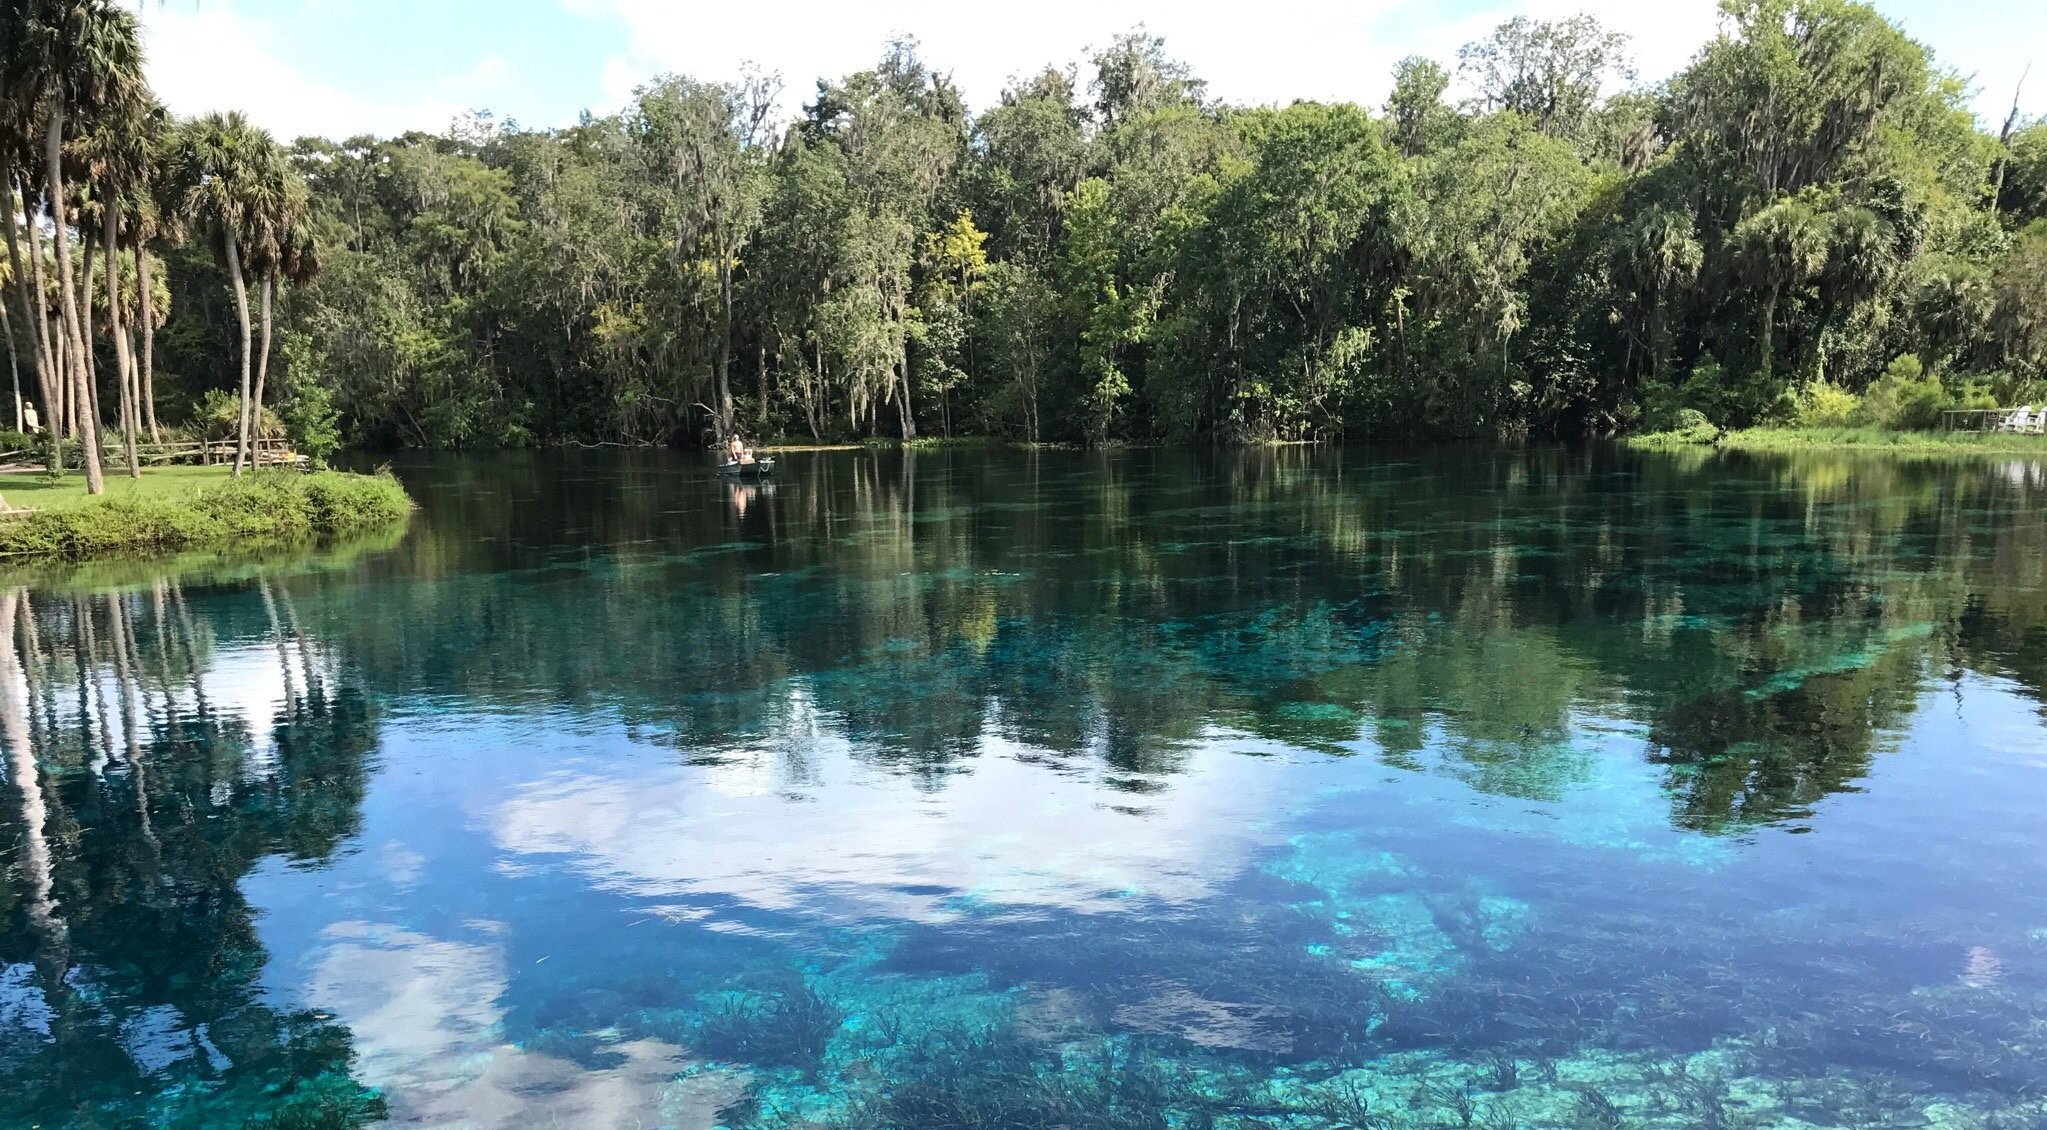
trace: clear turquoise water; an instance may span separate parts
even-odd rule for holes
[[[13,649],[0,657],[0,1123],[8,1126],[861,1127],[2027,1127],[2047,1125],[2047,471],[2028,464],[1736,459],[1455,449],[1186,455],[943,452],[790,454],[772,486],[732,486],[682,456],[475,457],[399,467],[424,506],[401,543],[291,561],[38,576],[5,599]]]

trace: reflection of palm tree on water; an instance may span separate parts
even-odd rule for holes
[[[211,702],[201,682],[214,650],[174,585],[108,596],[33,596],[19,588],[0,593],[0,730],[10,797],[0,812],[0,843],[20,846],[0,858],[21,892],[22,918],[0,918],[0,965],[34,954],[30,1027],[0,1042],[0,1124],[62,1124],[84,1117],[114,1125],[235,1126],[287,1111],[324,1126],[353,1127],[380,1116],[381,1102],[351,1079],[349,1033],[307,1011],[280,1011],[265,1001],[258,979],[267,960],[239,884],[267,854],[320,859],[354,831],[375,724],[359,695],[334,695],[286,593],[259,586],[286,692],[269,717],[276,755],[264,761],[237,704]]]
[[[19,796],[24,847],[23,866],[29,886],[28,918],[39,939],[38,962],[47,983],[59,983],[65,959],[62,955],[63,924],[56,914],[50,848],[47,835],[48,812],[28,725],[29,685],[16,648],[16,620],[23,593],[13,589],[0,596],[0,628],[7,636],[0,648],[0,734],[7,742],[9,775]]]

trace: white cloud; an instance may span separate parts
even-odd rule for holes
[[[503,61],[488,59],[471,70],[434,83],[435,91],[425,95],[415,90],[389,90],[368,96],[307,78],[283,58],[269,24],[223,5],[148,5],[142,20],[148,77],[155,92],[174,113],[186,116],[237,108],[284,141],[308,134],[341,137],[367,132],[390,134],[412,129],[439,130],[478,101],[468,97],[443,97],[443,93],[487,95],[510,79]]]
[[[1214,95],[1239,104],[1286,103],[1298,98],[1382,103],[1397,60],[1414,53],[1453,63],[1456,50],[1516,13],[1554,20],[1587,11],[1631,38],[1641,79],[1654,82],[1678,71],[1716,30],[1715,0],[1498,0],[1451,17],[1429,0],[1271,0],[1253,13],[1207,0],[1165,5],[1152,0],[1046,0],[1028,9],[968,8],[925,0],[879,5],[827,0],[787,0],[775,6],[684,4],[669,0],[533,0],[600,22],[620,43],[607,57],[567,52],[557,65],[580,80],[540,82],[496,54],[455,73],[408,75],[395,60],[373,59],[328,82],[310,76],[293,61],[319,47],[284,38],[285,19],[258,7],[221,4],[144,6],[152,83],[179,114],[240,107],[281,137],[439,130],[469,109],[501,108],[523,95],[519,116],[534,125],[566,125],[584,108],[606,113],[624,106],[634,87],[665,71],[728,79],[749,62],[784,75],[786,112],[810,98],[817,77],[836,77],[873,64],[888,38],[904,32],[918,36],[927,62],[951,72],[974,107],[990,105],[1011,78],[1070,63],[1141,23],[1210,83]],[[1990,122],[2001,119],[2041,18],[1997,32],[2009,20],[1963,11],[1952,21],[1904,20],[1908,31],[1933,45],[1941,62],[1978,79],[1977,110]],[[597,105],[553,104],[589,89],[583,77],[596,77]],[[2047,82],[2034,82],[2028,110],[2047,110]],[[518,19],[479,35],[517,35]]]
[[[1213,94],[1236,103],[1285,103],[1297,99],[1383,101],[1394,64],[1405,55],[1420,54],[1451,62],[1457,48],[1518,11],[1553,19],[1588,10],[1633,38],[1643,77],[1660,78],[1681,66],[1713,31],[1716,8],[1712,0],[1671,0],[1650,6],[1626,0],[1527,0],[1448,20],[1411,0],[1372,0],[1339,6],[1323,0],[1272,0],[1248,20],[1240,7],[1198,2],[1167,6],[1135,0],[1045,0],[1025,13],[989,18],[967,17],[957,4],[912,0],[885,6],[803,0],[779,5],[773,21],[744,6],[679,5],[665,0],[563,0],[573,12],[614,16],[627,24],[631,46],[606,64],[605,97],[622,104],[634,86],[662,70],[729,78],[746,59],[780,71],[789,83],[790,107],[807,98],[816,76],[834,77],[873,64],[889,36],[906,30],[918,35],[925,60],[952,73],[973,106],[989,105],[1012,76],[1029,74],[1048,63],[1077,62],[1086,51],[1139,24],[1167,40],[1167,50],[1209,81]]]

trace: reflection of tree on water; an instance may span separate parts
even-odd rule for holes
[[[1613,452],[1446,450],[1413,455],[1294,450],[1202,458],[1181,454],[867,453],[788,460],[740,520],[724,491],[647,462],[463,464],[459,491],[435,493],[402,572],[445,583],[393,586],[391,615],[325,620],[319,630],[393,685],[497,700],[612,708],[645,731],[670,733],[699,760],[821,726],[850,739],[857,754],[939,781],[997,738],[1101,765],[1114,785],[1163,788],[1204,734],[1235,732],[1451,774],[1488,793],[1552,800],[1584,784],[1595,760],[1580,741],[1586,716],[1627,722],[1664,776],[1676,824],[1709,831],[1793,816],[1865,774],[1887,731],[1908,721],[1925,683],[1964,669],[2016,673],[2023,694],[2041,696],[2042,569],[2047,533],[2036,488],[1997,465],[1796,459],[1692,465]]]
[[[353,830],[376,731],[362,698],[334,686],[324,661],[296,630],[294,609],[262,587],[285,694],[270,710],[271,740],[259,741],[236,704],[209,693],[206,672],[218,657],[214,640],[197,628],[176,585],[162,581],[149,590],[106,596],[34,596],[18,588],[0,595],[0,736],[6,743],[9,802],[0,820],[0,970],[0,1123],[226,1127],[261,1118],[302,1118],[305,1125],[357,1126],[379,1112],[380,1102],[349,1079],[349,1033],[310,1012],[282,1012],[264,1002],[257,982],[266,959],[238,883],[267,854],[317,862]]]

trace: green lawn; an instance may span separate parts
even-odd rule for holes
[[[231,467],[224,465],[173,465],[145,469],[141,480],[131,478],[124,468],[108,468],[105,474],[106,498],[187,496],[204,487],[221,483],[231,478]],[[52,480],[40,472],[0,474],[0,496],[17,509],[49,510],[62,508],[84,502],[88,497],[86,477],[82,471],[67,471],[60,479]]]
[[[1991,432],[1913,432],[1866,428],[1805,429],[1797,428],[1756,428],[1727,433],[1718,439],[1720,447],[1748,451],[1831,450],[1860,450],[1936,454],[1983,454],[2047,456],[2047,436]]]
[[[88,497],[82,476],[72,475],[55,484],[36,474],[0,477],[0,492],[19,511],[0,516],[0,558],[76,560],[234,545],[246,550],[260,543],[279,544],[374,532],[401,523],[413,507],[402,486],[388,473],[365,475],[328,471],[304,473],[288,469],[267,469],[234,479],[228,468],[178,466],[150,471],[140,481],[109,473],[106,495]]]

